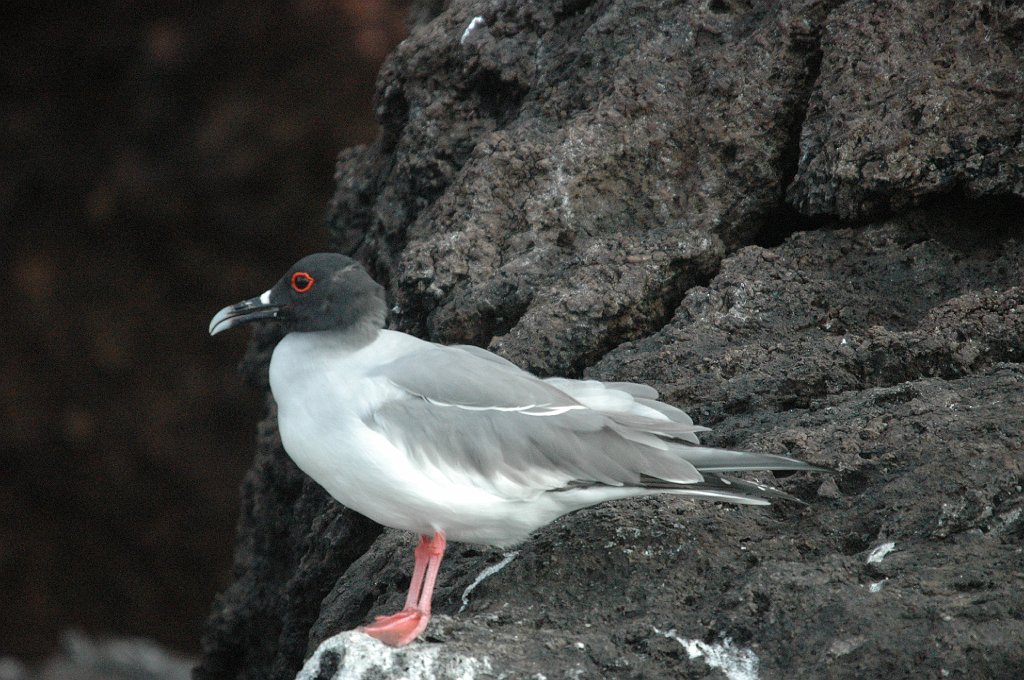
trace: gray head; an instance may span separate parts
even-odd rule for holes
[[[261,295],[224,308],[212,318],[209,329],[211,335],[247,323],[264,320],[275,320],[281,322],[287,332],[345,331],[364,331],[372,336],[384,326],[387,308],[383,288],[372,279],[358,262],[344,255],[329,253],[319,253],[302,258],[270,289]]]

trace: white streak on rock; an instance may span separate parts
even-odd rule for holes
[[[879,563],[890,553],[895,550],[895,542],[890,541],[882,544],[873,549],[867,558],[867,563],[870,564]]]
[[[514,551],[506,553],[501,561],[493,565],[486,567],[464,591],[462,595],[462,605],[459,610],[459,613],[463,612],[469,604],[469,597],[473,590],[483,582],[484,580],[497,573],[508,565],[519,553],[519,551]]]
[[[338,656],[337,666],[329,680],[357,680],[386,677],[407,680],[473,680],[480,674],[490,677],[491,665],[487,658],[466,657],[447,651],[442,644],[414,644],[401,648],[390,647],[363,633],[356,631],[346,631],[323,641],[314,653],[305,663],[295,680],[312,680],[324,678],[321,672],[327,653]]]
[[[487,24],[482,16],[476,16],[469,23],[461,37],[460,41],[460,45],[464,45],[467,39],[471,34],[474,31],[478,28]]]
[[[751,650],[735,647],[730,638],[726,637],[719,644],[709,644],[700,640],[686,639],[679,637],[674,628],[664,632],[654,627],[655,633],[675,640],[685,648],[690,659],[702,658],[709,667],[719,669],[730,680],[758,680],[759,657]]]

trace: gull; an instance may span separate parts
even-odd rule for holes
[[[321,253],[302,258],[269,291],[218,311],[209,325],[211,335],[251,322],[277,321],[286,333],[273,352],[269,372],[283,448],[296,464],[339,502],[383,525],[420,534],[405,607],[396,614],[381,617],[359,629],[393,647],[408,644],[425,630],[430,617],[432,595],[447,540],[502,546],[515,544],[562,515],[610,500],[662,493],[732,503],[766,505],[771,498],[794,498],[776,489],[729,475],[735,472],[762,470],[809,471],[821,469],[784,456],[702,447],[696,434],[707,429],[696,425],[684,411],[660,401],[656,390],[643,384],[537,377],[487,350],[467,345],[445,346],[385,328],[387,307],[384,290],[357,261],[339,254]]]

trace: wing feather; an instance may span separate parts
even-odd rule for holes
[[[454,474],[470,475],[502,494],[519,497],[587,485],[624,486],[666,490],[686,487],[686,494],[744,502],[758,502],[782,492],[763,491],[759,485],[724,477],[718,473],[748,470],[807,470],[813,467],[781,456],[730,451],[700,446],[696,433],[708,429],[695,425],[683,411],[656,400],[657,392],[646,386],[629,383],[604,383],[594,380],[540,379],[493,354],[475,347],[431,345],[376,368],[372,374],[389,380],[404,396],[384,402],[366,417],[366,423],[422,462]]]

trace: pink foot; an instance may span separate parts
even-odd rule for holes
[[[418,609],[404,609],[396,614],[385,616],[379,616],[370,624],[357,629],[388,645],[397,647],[406,645],[413,641],[426,628],[430,615]]]
[[[398,613],[387,616],[378,616],[373,623],[357,629],[391,646],[403,646],[408,644],[424,631],[430,618],[431,600],[437,574],[446,545],[446,541],[443,532],[437,532],[431,537],[422,534],[419,544],[414,552],[415,562],[409,590],[404,608]]]

